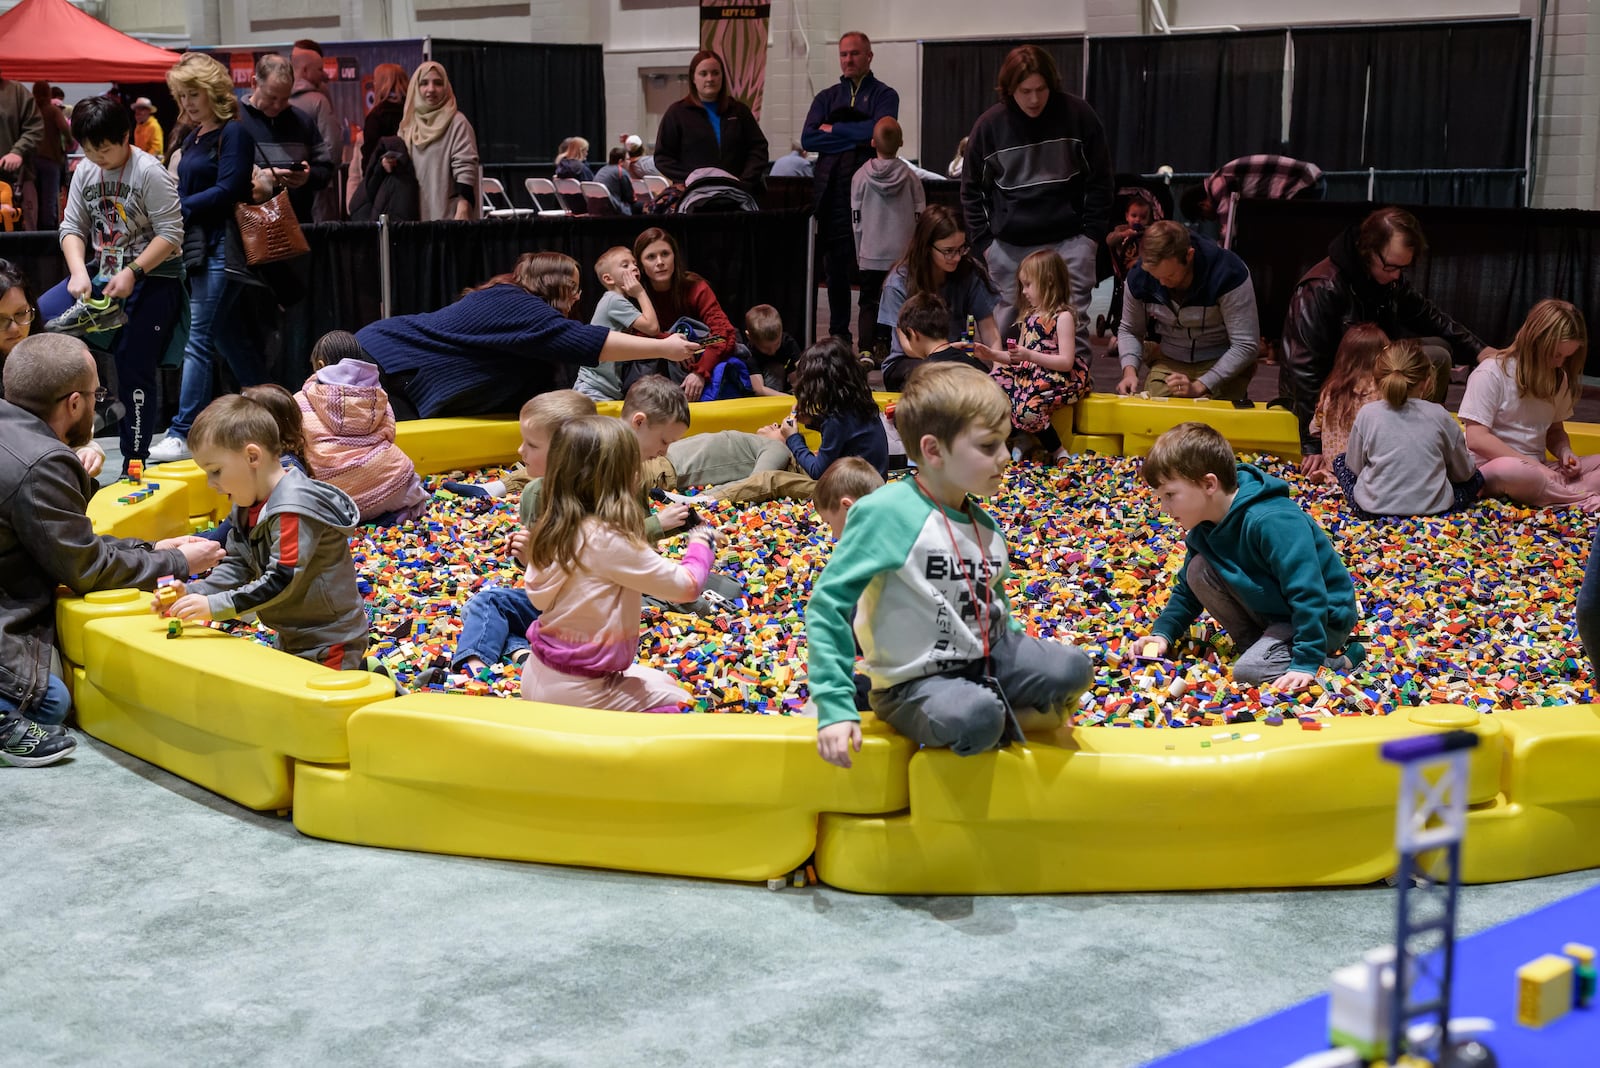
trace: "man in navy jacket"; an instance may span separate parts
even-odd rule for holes
[[[871,145],[874,125],[883,117],[898,117],[899,99],[897,91],[877,80],[870,70],[873,54],[870,41],[864,33],[850,31],[841,36],[839,46],[841,79],[816,95],[805,121],[801,141],[804,149],[820,153],[815,165],[816,215],[823,242],[829,301],[829,332],[850,342],[851,282],[857,271],[850,207],[851,182],[856,170],[875,155]],[[857,349],[872,350],[876,334],[877,294],[868,292],[863,281]]]

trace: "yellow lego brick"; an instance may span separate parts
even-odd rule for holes
[[[1519,968],[1516,973],[1518,982],[1517,1021],[1520,1025],[1533,1028],[1541,1028],[1563,1016],[1572,1007],[1574,970],[1572,959],[1551,954],[1547,954]]]
[[[817,756],[814,719],[727,715],[658,716],[426,693],[371,704],[351,716],[349,768],[299,766],[295,774],[294,819],[303,834],[392,848],[735,879],[764,879],[792,872],[813,851],[819,811],[889,812],[906,806],[905,770],[913,745],[868,716],[862,750],[849,771],[823,763]]]

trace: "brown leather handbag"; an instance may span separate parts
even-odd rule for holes
[[[264,203],[239,203],[235,205],[235,217],[247,265],[254,267],[280,262],[309,253],[309,248],[285,189],[279,189],[274,196]],[[255,155],[261,166],[271,169],[258,143],[255,147]]]

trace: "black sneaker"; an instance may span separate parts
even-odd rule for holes
[[[75,738],[61,727],[40,725],[17,713],[12,713],[0,723],[0,761],[19,767],[40,767],[52,764],[70,754],[77,744]]]

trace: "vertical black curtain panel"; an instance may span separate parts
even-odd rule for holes
[[[603,161],[606,148],[603,51],[600,45],[553,45],[450,40],[433,40],[432,57],[446,67],[458,99],[458,106],[474,125],[481,158],[486,165],[551,162],[562,139],[573,136],[585,137]]]
[[[1327,170],[1465,168],[1516,168],[1524,166],[1530,27],[1527,19],[1455,24],[1293,30],[1293,102],[1291,110],[1290,154],[1313,162]]]
[[[997,101],[995,87],[1000,66],[1008,52],[1019,44],[1032,43],[1044,48],[1053,58],[1065,89],[1076,96],[1083,85],[1083,41],[1081,37],[1031,40],[972,40],[956,42],[924,42],[921,47],[922,69],[920,155],[923,168],[944,174],[961,139],[967,135],[977,118]]]
[[[1147,173],[1166,163],[1176,170],[1208,173],[1233,158],[1249,154],[1282,151],[1282,98],[1285,40],[1283,30],[1237,34],[1134,37],[1090,39],[1089,100],[1105,123],[1116,170]]]

